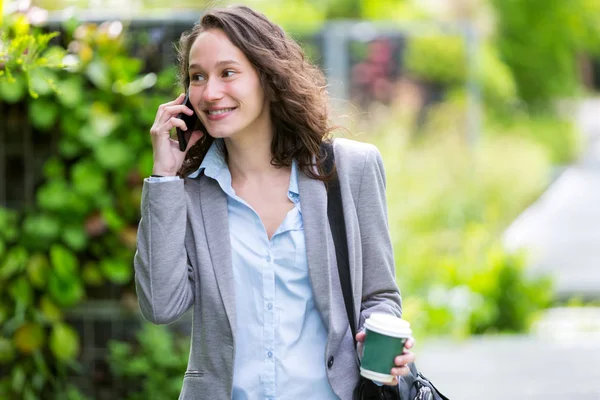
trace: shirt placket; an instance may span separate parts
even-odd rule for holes
[[[265,370],[264,383],[266,400],[270,400],[275,398],[275,376],[276,364],[275,360],[276,356],[275,351],[275,320],[274,316],[275,306],[275,274],[273,250],[270,240],[265,258],[265,266],[263,269],[263,278],[264,302],[263,306],[264,320],[264,344]]]

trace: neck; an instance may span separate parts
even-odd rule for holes
[[[226,138],[225,143],[228,154],[228,164],[233,181],[247,180],[251,177],[259,177],[269,175],[278,170],[271,164],[272,156],[271,150],[272,132],[269,128],[257,132],[252,135],[240,135],[234,138]]]

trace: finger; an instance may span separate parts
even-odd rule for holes
[[[400,366],[413,362],[414,362],[415,358],[415,357],[414,353],[408,351],[403,354],[396,357],[395,356],[394,363],[395,365]]]
[[[404,347],[407,349],[409,349],[413,347],[415,343],[415,342],[414,338],[410,337],[412,338],[408,338],[406,342]]]
[[[404,366],[392,368],[390,372],[390,374],[394,375],[395,376],[404,376],[410,373],[410,367],[409,369],[408,365],[404,365]]]
[[[161,116],[157,118],[156,124],[159,125],[163,124],[171,118],[175,117],[179,117],[179,114],[184,113],[188,115],[193,115],[194,111],[184,105],[172,105],[174,106],[169,106],[163,109]]]
[[[163,115],[163,117],[166,115],[170,115],[172,116],[177,115],[181,113],[184,113],[188,115],[191,115],[195,112],[187,106],[183,104],[175,104],[177,105],[172,105],[165,107]]]
[[[169,102],[159,105],[157,112],[156,119],[155,117],[155,122],[159,121],[162,117],[164,113],[166,108],[175,105],[181,105],[185,97],[185,93],[182,93],[175,99]]]
[[[394,375],[394,377],[391,381],[387,382],[383,382],[384,385],[391,386],[397,386],[398,384],[398,382],[397,375]]]
[[[183,130],[183,131],[187,131],[187,127],[184,121],[175,117],[171,117],[170,119],[163,124],[157,127],[153,127],[150,131],[151,135],[156,136],[165,136],[170,137],[170,133],[173,128],[177,127]]]
[[[366,333],[363,331],[356,334],[356,341],[361,343],[364,342],[364,341],[366,337]]]

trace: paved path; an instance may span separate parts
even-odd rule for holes
[[[600,99],[590,99],[582,103],[577,112],[577,121],[584,135],[585,149],[581,159],[574,165],[567,168],[542,196],[513,223],[506,232],[504,237],[507,248],[512,249],[524,247],[529,251],[532,271],[552,274],[555,278],[558,297],[568,297],[575,294],[593,298],[600,298],[600,103]]]
[[[462,342],[440,340],[420,342],[416,350],[419,368],[452,400],[600,400],[600,308],[568,309],[550,309],[534,328],[530,335],[516,336],[488,336],[472,338]],[[557,283],[557,296],[564,297],[579,294],[596,299],[600,299],[600,99],[586,100],[577,110],[577,119],[586,141],[584,154],[576,164],[567,168],[540,198],[509,227],[504,237],[507,248],[527,247],[530,252],[533,271],[551,273]]]
[[[530,336],[487,336],[472,338],[462,342],[438,340],[419,344],[415,350],[417,357],[417,364],[423,373],[435,383],[439,390],[453,400],[596,400],[600,399],[600,309],[589,308],[585,309],[558,309],[550,311]]]

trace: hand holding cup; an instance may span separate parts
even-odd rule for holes
[[[415,355],[408,350],[414,346],[414,339],[408,322],[392,315],[374,313],[365,322],[365,330],[356,335],[356,339],[362,349],[361,370],[361,376],[388,385],[394,386],[398,384],[398,376],[409,374],[408,364],[415,361]]]

